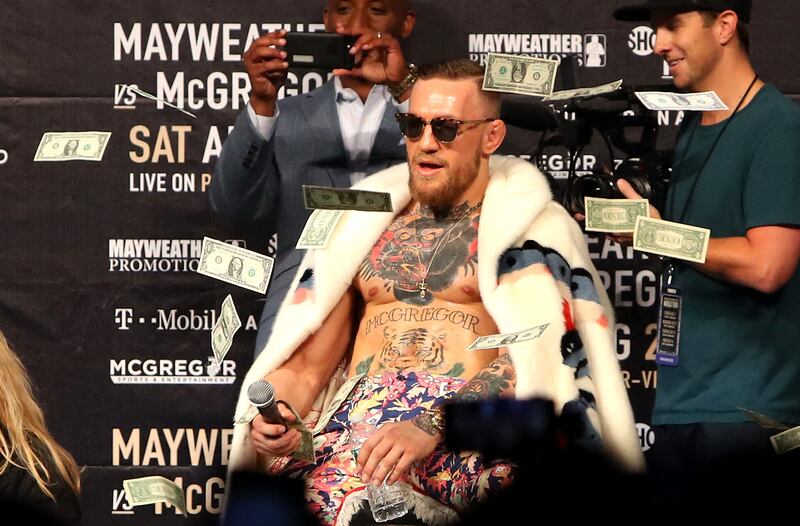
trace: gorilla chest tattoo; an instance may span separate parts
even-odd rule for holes
[[[382,235],[362,264],[359,275],[363,281],[380,278],[386,291],[392,293],[396,299],[414,305],[427,305],[433,301],[433,292],[440,292],[451,286],[457,278],[475,273],[477,264],[477,239],[480,204],[472,208],[465,203],[453,209],[446,218],[438,218],[424,209],[419,213],[398,216]]]

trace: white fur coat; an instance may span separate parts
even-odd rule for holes
[[[540,338],[509,347],[517,377],[516,392],[517,398],[545,397],[553,400],[557,411],[587,393],[593,401],[590,417],[596,430],[601,433],[606,453],[624,469],[638,472],[645,465],[636,434],[633,416],[617,360],[612,332],[614,324],[612,308],[589,256],[580,226],[553,200],[546,180],[532,164],[512,157],[493,156],[490,162],[491,177],[483,201],[478,234],[478,276],[481,298],[501,333],[517,332],[545,323],[551,324]],[[251,408],[246,393],[248,386],[281,365],[325,320],[354,279],[362,261],[394,217],[393,213],[346,211],[325,249],[308,251],[277,317],[271,338],[245,377],[237,406],[237,417]],[[391,193],[394,211],[403,210],[410,201],[407,164],[400,164],[361,181],[355,188]],[[235,428],[229,470],[263,468],[252,445],[247,423]],[[575,361],[569,362],[562,353],[562,341],[569,324],[580,336],[583,373],[578,375]],[[308,300],[296,304],[291,301],[300,278],[309,267],[314,271],[314,295]],[[315,406],[317,410],[332,397],[342,378],[334,378]],[[519,259],[527,259],[531,264],[518,270]]]

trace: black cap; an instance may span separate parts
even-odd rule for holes
[[[619,20],[626,21],[650,21],[652,10],[661,9],[670,9],[678,11],[693,11],[698,10],[720,12],[727,10],[734,10],[742,22],[749,23],[752,4],[752,0],[650,0],[636,4],[620,7],[614,11],[614,17]]]

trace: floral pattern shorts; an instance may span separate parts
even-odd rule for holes
[[[315,437],[316,464],[289,458],[281,458],[272,465],[271,472],[305,480],[307,497],[310,509],[325,524],[333,524],[345,498],[349,493],[363,489],[365,485],[357,475],[355,455],[372,430],[386,423],[412,419],[455,394],[466,380],[454,377],[411,372],[384,374],[363,377],[331,418],[322,433]],[[471,504],[510,485],[513,475],[513,465],[500,463],[488,464],[476,453],[446,451],[441,444],[430,456],[414,465],[404,479],[413,489],[462,513]]]

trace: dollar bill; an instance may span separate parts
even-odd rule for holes
[[[579,88],[554,92],[550,95],[544,98],[543,101],[554,101],[565,100],[575,98],[586,98],[613,92],[617,90],[622,86],[623,81],[621,78],[620,80],[610,83],[588,88]]]
[[[789,430],[788,426],[769,417],[760,413],[745,408],[739,407],[737,409],[741,411],[752,420],[759,424],[762,428],[780,431]]]
[[[225,356],[231,347],[234,335],[242,325],[236,309],[231,295],[229,294],[222,303],[220,314],[211,332],[211,340],[212,350],[217,364],[221,364]]]
[[[274,262],[273,258],[210,238],[204,237],[202,247],[202,252],[197,272],[210,277],[257,292],[265,293],[268,285]]]
[[[483,90],[494,91],[534,96],[552,96],[559,61],[525,56],[488,53],[483,84]]]
[[[334,397],[322,410],[320,415],[311,433],[315,435],[322,432],[333,415],[340,407],[342,402],[347,398],[358,383],[366,374],[357,374],[343,383],[337,391]]]
[[[283,404],[295,415],[295,421],[287,424],[288,429],[295,429],[299,431],[301,435],[301,440],[299,445],[291,455],[293,458],[313,463],[315,463],[316,459],[314,449],[313,437],[311,432],[305,425],[297,412],[288,404],[284,402],[280,402]]]
[[[549,326],[549,322],[548,323],[518,332],[483,336],[477,338],[467,349],[467,351],[486,349],[490,349],[520,343],[539,338]]]
[[[196,115],[180,107],[165,100],[159,98],[145,91],[140,89],[137,85],[127,85],[130,90],[139,95],[163,104],[178,110],[185,114],[190,116],[196,119]]]
[[[296,246],[297,249],[320,249],[326,246],[336,226],[345,212],[342,210],[332,210],[316,209],[311,214],[303,230]]]
[[[650,92],[636,92],[635,94],[646,108],[656,111],[662,110],[675,111],[707,111],[728,110],[727,106],[717,95],[713,90],[708,92],[692,93]]]
[[[160,502],[164,502],[173,506],[177,509],[185,516],[187,516],[185,504],[186,501],[183,489],[172,481],[162,476],[150,476],[136,479],[131,479],[123,481],[123,485],[128,501],[131,506],[135,506],[153,504]]]
[[[56,162],[76,160],[101,161],[109,141],[112,132],[102,132],[91,131],[87,132],[48,132],[44,133],[35,154],[34,161],[52,161]]]
[[[303,185],[304,201],[306,209],[351,210],[356,210],[372,212],[392,212],[393,210],[390,193],[378,192],[307,185]]]
[[[241,414],[234,417],[234,425],[245,424],[249,424],[259,413],[258,409],[251,405],[245,412]]]
[[[777,454],[781,455],[799,447],[800,447],[800,426],[798,426],[775,435],[771,436],[770,439],[773,447]]]
[[[706,258],[711,230],[693,226],[640,216],[636,220],[634,230],[633,249],[640,251],[704,264]]]
[[[647,199],[605,199],[589,197],[585,197],[585,227],[587,231],[612,233],[633,233],[637,216],[649,217],[649,203]]]

